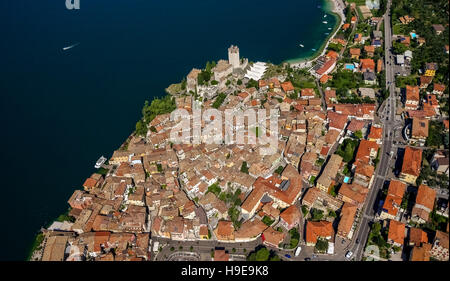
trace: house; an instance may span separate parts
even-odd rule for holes
[[[321,84],[325,84],[326,83],[333,78],[333,76],[325,74],[319,79],[319,80]]]
[[[411,137],[410,141],[414,142],[418,142],[423,145],[425,142],[428,136],[429,130],[429,120],[424,118],[417,117],[413,117],[412,120],[412,124]]]
[[[365,163],[358,163],[355,169],[354,174],[354,178],[353,183],[360,185],[366,188],[370,188],[373,180],[373,178],[375,167],[369,164]]]
[[[410,15],[406,15],[399,18],[399,19],[402,24],[408,24],[412,22],[412,20],[413,22],[415,18],[413,17],[408,16]]]
[[[326,55],[326,57],[330,59],[334,59],[337,60],[339,56],[339,54],[335,51],[331,50],[330,49]]]
[[[425,243],[421,246],[414,246],[411,252],[410,257],[410,261],[430,261],[430,257],[431,253],[432,245],[427,243]]]
[[[426,63],[425,68],[425,76],[434,77],[436,72],[438,68],[438,64],[436,63]]]
[[[403,181],[410,184],[415,185],[416,180],[420,173],[421,166],[422,160],[422,150],[408,146],[405,149],[401,171],[399,178]]]
[[[336,93],[336,91],[334,90],[328,89],[326,90],[325,91],[325,101],[327,105],[327,106],[337,102]]]
[[[433,24],[432,26],[435,31],[437,35],[440,35],[444,30],[445,32],[445,27],[441,24]]]
[[[372,125],[370,128],[370,132],[367,138],[369,141],[373,141],[377,143],[377,144],[381,144],[382,138],[382,131],[383,131],[382,127],[377,127],[379,126]]]
[[[407,85],[406,88],[405,108],[405,110],[415,110],[418,108],[419,104],[419,98],[420,100],[419,93],[419,87],[417,86],[413,86]]]
[[[336,176],[342,162],[342,157],[336,154],[332,154],[322,173],[318,179],[317,182],[316,187],[321,190],[327,193],[332,184],[333,180]]]
[[[424,89],[428,87],[428,85],[432,82],[433,78],[433,76],[429,76],[421,75],[419,78],[419,85],[420,89]]]
[[[367,85],[375,85],[377,81],[376,80],[376,76],[374,72],[371,72],[367,71],[363,73],[364,84],[365,83]]]
[[[377,62],[377,73],[380,73],[383,69],[383,63],[382,59],[378,59]]]
[[[285,238],[285,234],[282,232],[276,230],[271,227],[269,227],[262,233],[262,237],[263,243],[264,244],[270,247],[279,248],[279,246],[284,239]]]
[[[374,63],[373,59],[367,58],[369,59],[362,59],[360,60],[361,68],[360,67],[361,72],[365,72],[369,71],[374,72],[375,70],[375,61]]]
[[[342,28],[344,31],[348,29],[350,27],[350,23],[346,23],[344,24],[343,24]]]
[[[294,93],[295,90],[294,87],[290,81],[286,81],[286,82],[281,83],[281,87],[286,94],[290,94]]]
[[[363,37],[361,33],[356,33],[354,36],[354,41],[355,43],[359,43],[363,44],[362,40],[362,36]]]
[[[433,189],[425,185],[420,185],[417,192],[416,201],[414,206],[412,210],[412,215],[411,220],[420,223],[424,223],[428,222],[429,218],[429,214],[433,209],[436,197],[436,191]]]
[[[350,50],[349,51],[352,59],[359,59],[359,57],[361,53],[361,49],[357,48],[350,48]]]
[[[410,61],[412,60],[413,56],[412,51],[410,50],[406,50],[404,53],[405,60]]]
[[[225,251],[227,250],[221,249],[215,249],[214,252],[213,261],[229,261],[230,257],[230,255]]]
[[[441,231],[436,231],[436,233],[431,251],[431,257],[441,261],[448,261],[449,259],[449,234]]]
[[[372,57],[374,56],[375,48],[375,46],[370,45],[366,45],[365,47],[364,45],[364,50],[367,56]]]
[[[396,57],[396,63],[401,66],[404,66],[405,60],[405,59],[404,55],[400,54],[399,53]]]
[[[416,246],[418,247],[424,244],[428,243],[428,236],[426,232],[419,228],[413,227],[411,227],[409,231],[409,245],[412,246]],[[430,249],[431,251],[431,246]]]
[[[342,201],[332,196],[331,195],[316,188],[309,188],[302,199],[302,205],[307,206],[305,207],[311,208],[317,205],[322,206],[326,206],[334,211],[336,211],[342,207],[343,203]]]
[[[330,239],[334,236],[334,232],[333,227],[331,222],[325,221],[321,221],[315,222],[311,221],[307,221],[306,228],[306,236],[305,240],[307,246],[315,246],[315,243],[316,245],[318,239],[325,239],[329,240]]]
[[[66,247],[68,243],[69,236],[62,236],[54,235],[56,236],[51,236],[47,238],[44,248],[41,261],[64,261]]]
[[[222,241],[230,241],[234,240],[234,230],[233,223],[230,221],[225,221],[221,220],[223,221],[219,221],[215,230],[214,231],[215,234],[217,238],[217,240]]]
[[[323,75],[328,74],[333,71],[333,70],[336,65],[336,60],[334,59],[330,59],[324,63],[322,67],[321,67],[317,70],[316,70],[315,74],[317,77],[321,77]]]
[[[355,219],[356,214],[358,209],[357,206],[349,203],[344,203],[344,204],[340,213],[340,218],[338,226],[337,235],[345,239],[351,239],[353,234],[353,226]]]
[[[383,36],[383,35],[382,31],[376,30],[375,29],[372,33],[373,38],[376,39],[380,40]]]
[[[387,242],[393,245],[398,247],[402,247],[404,245],[405,233],[405,224],[397,221],[395,220],[390,220],[389,223],[388,240]]]
[[[431,167],[439,174],[444,174],[449,175],[449,158],[448,151],[446,151],[438,150],[433,156],[431,163]]]
[[[406,189],[406,184],[400,181],[395,180],[391,180],[389,184],[387,195],[382,207],[380,214],[380,219],[389,219],[394,220],[397,218]]]
[[[355,205],[359,208],[363,206],[368,193],[369,189],[365,187],[355,183],[350,184],[346,183],[343,183],[339,189],[338,194],[338,199],[340,199],[344,202],[346,202]]]
[[[349,136],[353,136],[357,131],[361,131],[363,135],[364,136],[366,132],[366,122],[362,121],[363,120],[352,119],[351,120],[348,126],[347,127],[347,135]]]
[[[289,230],[297,226],[300,222],[301,215],[299,210],[298,209],[295,205],[293,205],[284,210],[280,215],[280,222],[285,228]]]
[[[404,45],[408,47],[409,47],[410,43],[410,37],[408,36],[399,36],[399,42]]]
[[[445,89],[445,85],[443,84],[434,83],[433,86],[433,94],[438,95],[442,95],[444,93]]]
[[[353,168],[354,168],[361,163],[371,164],[371,160],[372,160],[376,158],[378,153],[379,145],[375,142],[362,139],[364,140],[361,140],[355,157],[355,161],[352,167]]]
[[[304,88],[306,89],[302,89],[300,94],[300,98],[303,99],[310,99],[315,97],[315,93],[314,89],[310,88]]]

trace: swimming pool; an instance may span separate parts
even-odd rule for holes
[[[344,179],[344,183],[348,183],[350,179],[350,177],[346,176]]]
[[[345,69],[350,70],[354,70],[355,66],[352,64],[345,64]]]

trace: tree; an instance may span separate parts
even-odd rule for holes
[[[270,253],[268,249],[266,248],[262,248],[256,252],[256,261],[267,261],[270,255]]]
[[[254,87],[258,89],[259,87],[259,86],[258,82],[252,79],[250,79],[247,84],[247,88],[251,88]]]
[[[136,123],[136,134],[140,136],[146,136],[147,132],[148,131],[147,126],[142,119],[140,120]]]
[[[336,211],[330,210],[328,216],[336,218],[337,216],[335,212]]]
[[[318,252],[322,252],[322,253],[327,251],[328,249],[328,241],[324,239],[318,239],[316,243],[315,248]]]
[[[247,167],[247,162],[245,161],[243,161],[240,171],[244,173],[249,174],[248,165]]]
[[[301,209],[304,217],[305,216],[306,216],[308,212],[308,208],[304,205],[302,205]]]
[[[356,138],[361,139],[363,136],[361,131],[359,130],[357,130],[354,134]]]

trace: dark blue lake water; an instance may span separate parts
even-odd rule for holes
[[[312,48],[318,49],[327,36],[328,27],[334,27],[337,20],[328,13],[327,24],[322,23],[325,12],[323,0],[240,1],[236,0],[174,0],[170,1],[142,0],[81,0],[81,10],[66,10],[65,0],[17,1],[0,1],[0,114],[3,125],[1,138],[2,156],[1,162],[3,199],[0,238],[3,246],[0,252],[0,260],[24,260],[38,230],[68,208],[66,201],[70,196],[94,170],[93,166],[99,155],[109,156],[130,134],[139,118],[144,101],[164,94],[164,90],[169,84],[178,82],[194,67],[203,67],[207,60],[226,59],[229,44],[239,45],[241,57],[278,63],[288,59],[306,57],[313,54]],[[62,48],[76,43],[80,44],[65,52]]]

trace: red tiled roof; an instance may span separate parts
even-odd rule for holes
[[[327,221],[322,221],[316,222],[308,221],[306,227],[306,239],[305,239],[307,243],[316,243],[318,238],[324,237],[322,238],[333,236],[334,234],[332,223]]]
[[[420,185],[418,189],[418,190],[416,198],[416,204],[419,204],[431,210],[433,209],[435,200],[436,198],[436,190],[433,189],[425,185]]]
[[[397,243],[402,245],[404,244],[405,232],[405,224],[394,220],[390,220],[389,226],[388,239],[389,240],[391,240]]]
[[[401,172],[405,174],[413,175],[418,177],[420,173],[421,164],[422,160],[422,151],[423,150],[414,148],[407,146],[405,150]]]

